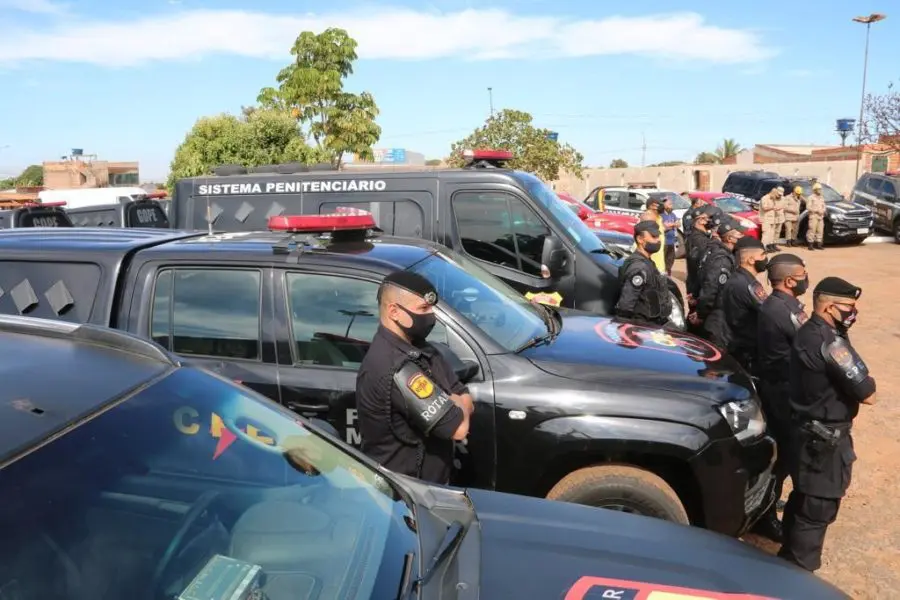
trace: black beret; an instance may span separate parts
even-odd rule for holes
[[[843,298],[854,299],[859,299],[862,289],[853,285],[843,279],[836,277],[826,277],[818,283],[814,289],[814,294],[824,294]]]
[[[643,220],[634,225],[634,230],[635,236],[636,236],[642,233],[649,233],[654,236],[659,236],[661,235],[658,224],[654,221],[650,220]]]
[[[749,236],[745,236],[736,242],[734,250],[739,251],[752,249],[765,250],[765,248],[759,240]]]
[[[800,257],[796,255],[788,253],[780,253],[768,261],[768,267],[779,265],[796,265],[805,266],[804,260]]]
[[[722,213],[721,209],[711,204],[706,204],[699,208],[699,213],[710,217]]]
[[[433,305],[437,303],[438,299],[437,289],[424,277],[416,273],[404,270],[392,273],[384,278],[382,285],[389,284],[406,290],[416,295],[421,297],[429,304]]]

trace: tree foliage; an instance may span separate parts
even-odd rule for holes
[[[715,153],[709,152],[704,151],[697,154],[694,160],[694,164],[716,164],[720,162],[719,157]]]
[[[315,148],[310,148],[299,134],[296,120],[286,112],[270,109],[256,109],[239,116],[224,114],[199,119],[179,146],[171,163],[168,186],[171,190],[175,181],[181,178],[210,174],[216,166],[235,164],[248,167],[291,162],[313,163],[327,160],[327,156]]]
[[[727,138],[723,140],[722,144],[718,146],[714,154],[717,158],[719,162],[736,155],[742,151],[743,149],[740,144],[733,139]]]
[[[648,165],[651,167],[665,167],[685,165],[684,161],[676,160],[670,161],[665,161]]]
[[[444,162],[440,159],[429,159],[425,161],[425,165],[428,166],[439,166]]]
[[[18,176],[0,180],[0,190],[9,188],[20,187],[33,187],[42,186],[44,181],[43,166],[34,164],[29,166],[22,171]]]
[[[864,104],[864,117],[862,125],[862,143],[883,143],[893,150],[900,151],[900,92],[895,90],[893,84],[889,84],[887,92],[883,94],[867,94]]]
[[[321,33],[301,32],[290,51],[294,61],[279,72],[276,78],[278,86],[263,88],[256,99],[262,107],[288,112],[299,123],[304,135],[312,140],[317,150],[329,156],[329,162],[339,167],[343,153],[353,153],[370,160],[373,156],[372,147],[380,138],[381,128],[374,122],[379,112],[372,95],[367,92],[356,94],[344,91],[344,81],[353,71],[353,64],[357,57],[357,42],[342,29],[330,28]]]
[[[625,160],[620,158],[615,158],[610,163],[609,168],[628,168],[629,164]]]
[[[476,129],[467,137],[452,144],[448,165],[453,166],[462,166],[465,161],[462,153],[468,149],[481,149],[504,150],[512,152],[515,158],[508,164],[512,168],[530,172],[545,180],[556,180],[562,170],[580,177],[584,168],[582,155],[568,144],[562,144],[550,138],[551,130],[534,127],[532,116],[526,112],[510,109],[504,109],[488,118],[483,126]]]

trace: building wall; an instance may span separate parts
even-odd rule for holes
[[[829,161],[774,163],[762,165],[681,165],[669,167],[632,167],[621,169],[606,168],[585,170],[581,179],[567,173],[552,184],[555,190],[567,192],[577,198],[584,198],[595,188],[601,186],[624,186],[630,183],[654,183],[657,187],[678,192],[689,190],[719,191],[729,173],[734,171],[760,169],[775,172],[785,176],[812,176],[846,194],[851,191],[856,181],[856,160],[835,160]],[[860,173],[870,170],[871,155],[866,155],[860,166]]]
[[[63,189],[109,187],[111,182],[118,185],[138,185],[139,175],[139,164],[135,162],[120,162],[68,160],[68,161],[43,162],[44,176],[44,185],[46,189]]]

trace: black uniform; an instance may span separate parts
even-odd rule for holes
[[[735,270],[722,289],[721,295],[725,320],[731,333],[731,338],[728,350],[751,374],[756,375],[756,369],[758,338],[758,317],[763,303],[768,295],[762,284],[747,270],[739,267]]]
[[[723,349],[727,349],[731,338],[731,334],[726,323],[722,304],[721,291],[736,267],[733,252],[719,240],[713,239],[709,244],[706,254],[701,261],[699,270],[700,284],[700,290],[697,302],[697,315],[702,321],[702,327],[703,333],[708,340]]]
[[[875,392],[875,383],[863,361],[852,347],[846,333],[833,329],[821,316],[813,315],[798,331],[791,353],[791,443],[789,467],[793,488],[785,509],[783,520],[785,541],[778,555],[810,571],[817,570],[821,565],[821,554],[827,527],[836,519],[842,498],[851,483],[852,465],[856,458],[850,433],[852,422],[858,412],[860,403]],[[838,278],[826,278],[816,288],[816,292],[846,297],[858,297],[859,289]]]
[[[632,320],[661,325],[667,324],[671,311],[671,303],[667,277],[660,272],[652,260],[635,251],[624,261],[619,271],[619,279],[621,286],[620,296],[615,308],[616,316]]]
[[[686,277],[686,290],[688,294],[692,295],[695,299],[699,297],[700,289],[699,267],[701,261],[705,255],[711,240],[710,233],[697,229],[693,229],[685,239]]]

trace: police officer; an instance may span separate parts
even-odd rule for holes
[[[686,292],[689,311],[688,320],[688,325],[692,332],[695,328],[696,319],[695,310],[700,291],[699,267],[702,259],[705,255],[711,239],[710,220],[713,210],[712,206],[704,203],[702,207],[691,208],[686,214],[684,222],[690,222],[692,226],[685,239],[686,285]]]
[[[759,311],[768,294],[762,284],[758,281],[757,276],[766,271],[767,263],[766,254],[762,243],[751,237],[742,237],[735,246],[736,268],[721,291],[723,310],[726,322],[732,334],[731,342],[727,349],[732,355],[749,373],[756,375],[757,347],[757,327]]]
[[[426,340],[435,323],[434,305],[439,301],[435,288],[423,276],[407,271],[400,271],[385,277],[378,291],[380,325],[363,360],[357,377],[356,396],[363,452],[391,471],[446,485],[450,479],[455,440],[465,440],[469,429],[469,418],[473,411],[472,398],[449,364]]]
[[[693,230],[692,220],[699,210],[708,204],[699,197],[697,198],[691,199],[688,192],[682,192],[682,197],[690,203],[690,208],[685,213],[682,219],[682,224],[685,232],[688,234]]]
[[[808,318],[799,299],[808,290],[809,278],[803,259],[793,254],[779,254],[770,260],[767,269],[767,276],[773,291],[763,302],[758,319],[757,335],[758,343],[758,388],[767,420],[767,428],[778,444],[779,451],[775,468],[775,498],[780,501],[787,470],[787,454],[789,446],[790,410],[790,360],[791,348],[798,329]],[[759,520],[755,532],[777,541],[781,541],[782,533],[777,517],[777,509],[774,505],[771,510]]]
[[[722,304],[721,291],[735,269],[735,261],[733,251],[735,246],[742,237],[742,232],[734,220],[726,215],[722,219],[716,230],[716,236],[711,240],[706,254],[702,260],[699,271],[700,281],[700,292],[697,303],[696,318],[702,325],[701,331],[704,337],[721,348],[727,350],[731,335],[726,322]]]
[[[797,224],[801,207],[805,201],[802,188],[799,186],[795,186],[792,193],[784,198],[784,233],[787,246],[793,247],[796,243],[797,233]]]
[[[823,250],[824,217],[826,213],[826,204],[822,192],[822,186],[817,182],[812,185],[812,194],[807,200],[807,242],[809,250]]]
[[[759,206],[759,216],[761,224],[762,232],[761,240],[766,252],[776,252],[777,250],[775,243],[775,230],[777,222],[777,206],[776,201],[784,191],[781,186],[777,186],[761,198]]]
[[[635,251],[624,261],[619,271],[619,279],[621,286],[621,293],[615,308],[616,316],[627,319],[658,325],[663,325],[667,323],[671,310],[671,303],[667,277],[659,271],[651,258],[661,247],[660,237],[661,233],[657,223],[650,221],[640,221],[634,226]]]
[[[857,319],[857,302],[861,294],[861,289],[838,277],[826,277],[813,290],[813,314],[797,333],[791,352],[791,400],[792,420],[789,465],[793,488],[786,505],[783,519],[784,541],[778,555],[812,572],[821,567],[821,555],[828,525],[835,521],[841,502],[851,482],[852,465],[856,458],[850,428],[861,404],[876,404],[876,383],[862,359],[850,343],[847,332]]]

